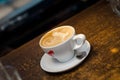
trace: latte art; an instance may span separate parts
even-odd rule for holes
[[[52,35],[54,39],[56,37],[57,39],[57,37],[61,39],[61,41],[64,41],[65,39],[69,34],[68,32],[62,33],[64,32],[54,32]]]
[[[70,38],[73,34],[73,30],[71,28],[65,27],[59,27],[61,28],[57,28],[45,34],[45,36],[43,36],[41,43],[42,46],[47,47],[55,46],[61,43]]]

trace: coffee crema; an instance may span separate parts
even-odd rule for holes
[[[52,47],[57,45],[65,41],[71,37],[74,33],[74,32],[73,28],[65,26],[63,27],[59,27],[52,30],[48,32],[42,37],[41,42],[40,44],[44,47]]]

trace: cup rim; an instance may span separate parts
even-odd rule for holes
[[[75,34],[75,30],[73,26],[67,25],[63,25],[65,26],[60,26],[52,29],[44,34],[41,38],[39,42],[40,47],[45,48],[54,48],[59,46],[65,43],[72,38]],[[59,28],[63,28],[61,27],[68,27],[72,29],[73,31],[73,32],[72,36],[67,39],[64,41],[54,46],[46,47],[41,45],[41,42],[44,37],[49,33]]]

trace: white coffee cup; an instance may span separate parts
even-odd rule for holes
[[[74,57],[74,50],[76,50],[82,47],[82,46],[85,42],[86,38],[84,34],[79,34],[75,35],[75,30],[72,26],[66,25],[65,26],[61,26],[56,28],[49,31],[44,35],[43,36],[40,40],[39,44],[41,48],[42,48],[45,53],[46,54],[50,55],[52,58],[56,59],[60,62],[64,62],[68,61]]]

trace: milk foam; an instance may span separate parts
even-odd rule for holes
[[[64,32],[55,32],[51,35],[55,38],[55,37],[59,37],[62,41],[64,41],[66,37],[67,37],[69,33],[68,32],[62,33]]]
[[[58,28],[52,31],[51,31],[45,35],[41,42],[42,45],[46,47],[49,47],[57,45],[63,42],[69,38],[73,35],[73,30],[70,28],[62,27],[64,28]]]

